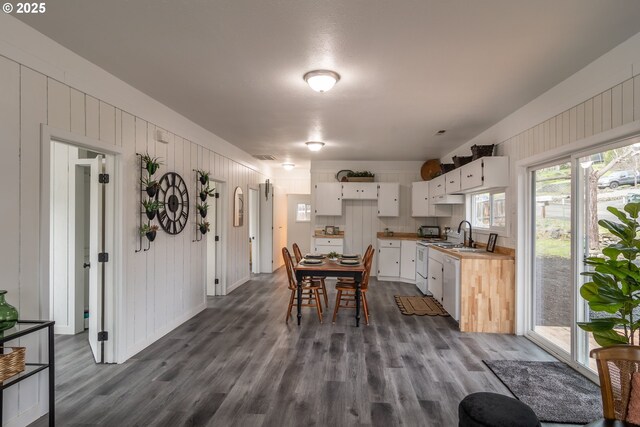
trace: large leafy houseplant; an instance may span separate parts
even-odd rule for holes
[[[596,342],[603,347],[621,344],[636,344],[636,332],[640,327],[640,316],[634,316],[634,310],[640,303],[640,268],[634,263],[640,252],[640,238],[638,240],[640,203],[629,203],[624,206],[623,211],[611,206],[606,209],[621,221],[601,220],[597,223],[619,239],[602,250],[603,257],[588,257],[586,263],[594,269],[581,274],[592,280],[581,285],[580,294],[588,303],[592,311],[605,313],[605,317],[593,319],[588,322],[579,322],[578,326],[584,330],[592,333]]]

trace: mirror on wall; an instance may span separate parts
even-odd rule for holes
[[[235,188],[234,195],[234,214],[233,227],[239,227],[243,226],[243,217],[244,199],[243,192],[240,186]]]

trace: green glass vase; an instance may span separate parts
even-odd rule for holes
[[[5,298],[6,290],[0,290],[0,331],[4,331],[13,327],[16,323],[18,319],[18,313],[17,309],[13,306],[6,302]]]

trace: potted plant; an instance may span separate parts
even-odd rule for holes
[[[205,221],[202,222],[197,224],[199,229],[202,234],[206,234],[209,230],[210,232],[210,226],[209,222]]]
[[[199,212],[200,216],[204,218],[205,217],[207,216],[208,206],[209,208],[208,203],[205,202],[201,204],[196,204],[196,207]]]
[[[150,176],[154,175],[162,164],[160,158],[151,156],[146,152],[142,157],[142,161],[145,168]]]
[[[154,224],[148,225],[150,224],[145,224],[141,226],[139,231],[141,235],[145,235],[147,237],[149,241],[153,242],[156,238],[156,234],[159,228],[158,225]]]
[[[141,183],[149,197],[150,197],[154,198],[157,193],[159,187],[159,183],[157,181],[150,178],[141,178]]]
[[[205,202],[208,196],[214,196],[215,194],[215,188],[211,188],[207,185],[206,187],[202,188],[199,194],[200,198],[203,201],[201,202]]]
[[[368,171],[358,171],[354,172],[352,171],[347,174],[348,181],[351,182],[373,182],[374,180],[375,175],[372,173]]]
[[[203,170],[198,169],[196,171],[199,180],[202,185],[207,185],[209,181],[209,173]]]
[[[586,263],[593,267],[593,271],[581,273],[592,280],[581,285],[580,294],[588,303],[591,311],[605,314],[600,318],[594,318],[587,322],[579,322],[578,326],[584,330],[592,333],[596,342],[603,347],[622,344],[636,345],[635,335],[640,327],[640,318],[634,314],[634,309],[640,305],[640,269],[635,262],[640,252],[640,238],[638,240],[640,203],[629,203],[624,206],[623,211],[611,206],[606,209],[620,221],[602,220],[597,222],[619,240],[610,244],[602,250],[602,256],[588,257]]]
[[[159,201],[155,199],[147,199],[143,201],[142,202],[143,207],[144,206],[146,214],[149,220],[153,220],[155,217],[157,212],[160,208],[162,206],[162,202]]]

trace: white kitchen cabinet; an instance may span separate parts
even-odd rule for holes
[[[428,266],[428,289],[436,300],[439,302],[442,302],[443,292],[443,265],[439,260],[435,259],[430,256]]]
[[[416,281],[416,241],[410,240],[402,240],[401,243],[400,275],[401,278],[406,279],[410,281]]]
[[[313,251],[315,253],[327,254],[331,252],[336,252],[342,255],[344,244],[344,239],[340,238],[314,238]]]
[[[342,184],[342,199],[345,200],[376,200],[378,196],[377,197],[378,184],[372,182],[368,183],[364,182],[347,182]]]
[[[399,196],[400,190],[399,183],[378,183],[377,186],[378,193],[377,197],[378,201],[378,217],[395,217],[399,216]]]
[[[442,304],[444,308],[451,316],[454,320],[459,321],[460,315],[460,260],[452,256],[445,255],[442,269]]]
[[[444,195],[446,191],[446,186],[445,175],[441,175],[434,178],[429,182],[429,191],[431,196],[435,196]]]
[[[412,217],[447,217],[451,216],[452,212],[451,206],[441,204],[441,205],[433,203],[430,197],[430,185],[431,181],[421,181],[412,183]]]
[[[316,215],[335,216],[342,216],[342,184],[338,182],[335,183],[319,183],[315,185],[315,189],[314,210]]]
[[[460,169],[456,169],[449,172],[444,175],[445,183],[445,194],[455,194],[461,190],[461,176]]]
[[[509,185],[509,164],[508,157],[500,156],[496,157],[484,157],[467,164],[460,168],[460,192],[472,192],[481,191],[485,189],[505,187]]]
[[[385,247],[379,249],[378,260],[378,276],[393,277],[399,277],[400,273],[400,248],[383,248]]]

